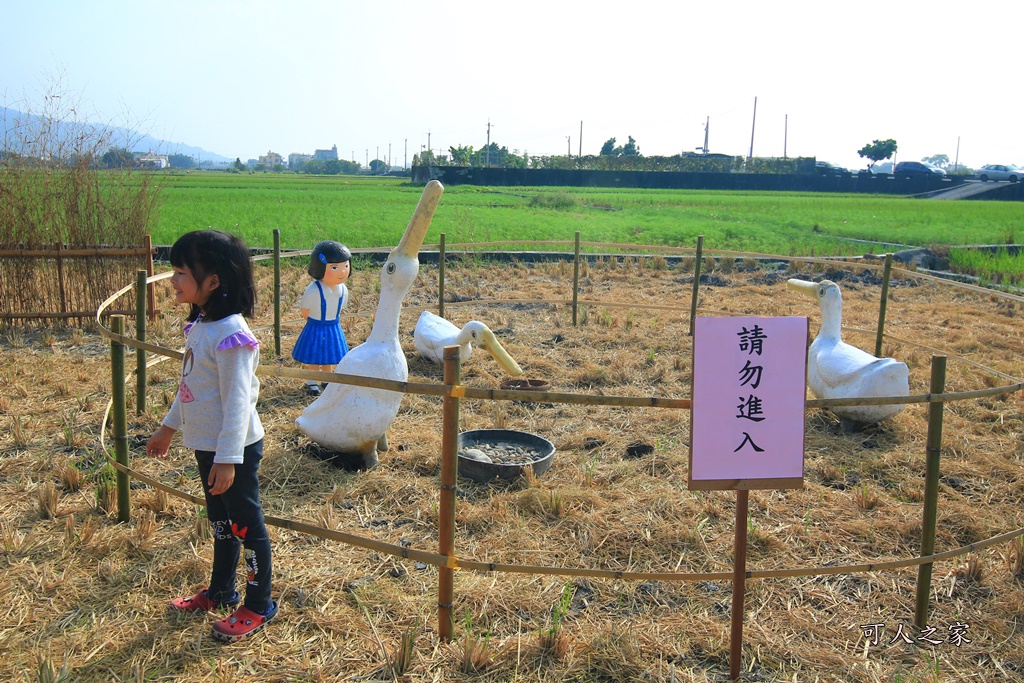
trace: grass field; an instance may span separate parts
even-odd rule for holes
[[[431,231],[432,237],[446,231],[448,242],[571,239],[577,229],[583,240],[691,246],[699,233],[712,248],[753,251],[769,249],[782,254],[797,250],[849,250],[840,238],[920,245],[1004,244],[1024,236],[1024,214],[1016,203],[971,201],[957,202],[924,201],[891,196],[668,190],[620,190],[612,188],[492,188],[466,185],[448,187]],[[162,204],[154,241],[169,243],[182,232],[209,226],[237,230],[255,245],[269,245],[273,228],[281,229],[284,248],[306,248],[332,231],[353,247],[392,245],[404,228],[411,197],[417,197],[421,189],[395,178],[278,176],[265,175],[191,174],[164,176],[162,183]]]

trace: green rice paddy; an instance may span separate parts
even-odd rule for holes
[[[553,187],[486,187],[461,185],[448,187],[434,217],[426,243],[437,243],[444,232],[447,244],[513,241],[530,250],[532,241],[572,241],[577,230],[583,242],[692,247],[703,234],[705,248],[784,255],[850,255],[898,250],[903,245],[949,248],[953,267],[1006,283],[1024,278],[1024,258],[1003,251],[999,256],[955,248],[964,245],[1004,245],[1024,240],[1024,208],[1017,202],[985,201],[937,201],[877,195]],[[152,234],[155,244],[169,244],[186,231],[211,227],[238,233],[252,246],[271,246],[274,229],[280,229],[282,248],[307,249],[321,239],[336,239],[353,248],[395,245],[404,230],[422,189],[401,179],[357,176],[319,176],[193,172],[162,176],[157,224]],[[544,246],[549,250],[572,250],[571,246]]]

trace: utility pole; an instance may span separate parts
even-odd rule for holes
[[[582,158],[582,138],[583,126],[583,122],[581,119],[580,125],[579,146],[579,150],[578,157]]]
[[[408,140],[409,139],[405,138],[404,143],[404,155],[403,170],[408,170]]]
[[[754,132],[756,124],[756,112],[757,98],[755,95],[753,112],[752,127],[751,140],[750,149],[748,157],[748,161],[752,159],[753,155]]]
[[[566,136],[567,138],[567,157],[571,159],[571,136]]]
[[[486,165],[489,169],[490,165],[490,136],[491,124],[488,118],[487,127],[487,144],[486,149],[487,151],[485,156],[486,160]]]
[[[367,168],[369,168],[368,155],[368,147],[365,151],[365,164]]]
[[[788,114],[785,115],[784,132],[784,159],[787,158],[788,131]]]
[[[390,173],[391,167],[391,162],[392,154],[391,149],[392,145],[389,141],[388,149],[387,168],[387,169]]]
[[[960,136],[958,136],[954,166],[954,173],[957,171],[958,167],[959,148],[960,144]]]

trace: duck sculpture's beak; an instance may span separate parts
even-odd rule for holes
[[[444,189],[442,184],[436,180],[431,180],[424,188],[420,199],[401,240],[394,250],[394,254],[410,258],[417,258],[433,216]]]
[[[478,346],[490,353],[503,369],[511,375],[516,376],[523,374],[522,370],[514,359],[509,355],[498,341],[496,337],[490,329],[483,329],[480,334]]]
[[[816,299],[818,298],[817,292],[819,287],[818,283],[796,279],[789,279],[787,282],[788,287],[800,292],[809,297]]]

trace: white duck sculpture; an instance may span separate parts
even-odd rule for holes
[[[807,385],[816,398],[846,398],[909,395],[909,369],[907,365],[892,358],[878,358],[841,340],[842,312],[842,295],[838,285],[828,279],[818,283],[789,278],[787,286],[819,301],[822,319],[819,333],[809,347],[807,365]],[[868,405],[864,406],[837,406],[830,408],[840,419],[844,431],[855,431],[867,425],[892,417],[901,411],[906,405]]]
[[[434,179],[426,185],[417,206],[400,242],[390,253],[381,271],[380,296],[371,331],[365,342],[351,349],[336,366],[335,372],[405,382],[408,378],[408,364],[399,340],[398,328],[402,302],[417,277],[419,265],[418,254],[443,190],[442,184]],[[329,383],[321,396],[308,406],[295,421],[301,431],[323,447],[337,452],[362,454],[364,468],[370,469],[378,464],[378,450],[387,451],[386,432],[399,411],[403,393],[339,383]]]
[[[507,353],[488,326],[478,321],[469,321],[461,330],[455,325],[444,318],[425,310],[420,315],[414,329],[414,337],[415,345],[420,355],[437,364],[443,363],[443,351],[446,346],[459,345],[459,359],[465,362],[471,355],[474,342],[484,350],[488,351],[505,371],[514,376],[521,375],[523,371],[512,357]]]

